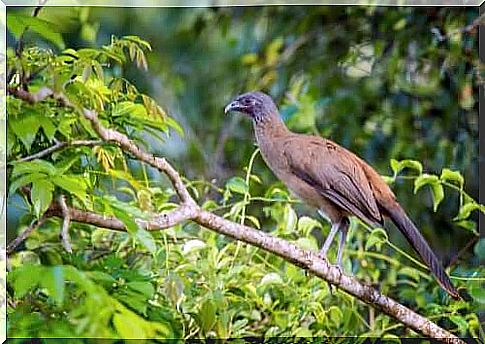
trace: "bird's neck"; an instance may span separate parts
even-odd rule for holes
[[[289,134],[289,130],[281,118],[279,114],[271,114],[265,116],[259,120],[253,120],[253,123],[256,139],[261,149],[264,149],[263,146],[268,146],[273,142],[279,137]]]

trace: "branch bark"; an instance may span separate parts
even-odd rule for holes
[[[62,102],[65,106],[69,106],[77,110],[91,122],[93,128],[103,141],[115,143],[125,151],[130,153],[136,158],[154,167],[167,175],[181,201],[181,205],[171,212],[159,214],[149,221],[138,220],[139,224],[150,230],[161,230],[189,220],[193,221],[204,227],[224,235],[260,248],[268,252],[274,253],[287,261],[300,267],[347,292],[364,302],[394,318],[411,329],[428,337],[437,338],[446,343],[464,343],[461,339],[418,314],[353,277],[345,274],[336,266],[330,265],[327,260],[320,257],[317,253],[305,250],[291,243],[256,229],[235,223],[210,212],[201,209],[192,198],[177,171],[163,158],[156,157],[146,152],[135,144],[125,135],[115,130],[104,127],[99,120],[95,111],[87,109],[78,109],[70,104],[64,95],[57,95],[51,94]],[[115,218],[108,217],[74,208],[68,208],[71,220],[111,229],[124,231],[125,227],[122,222]],[[58,204],[52,204],[45,216],[63,216],[63,212]],[[39,97],[32,96],[22,91],[19,95],[21,99],[38,101]]]
[[[60,195],[58,202],[60,206],[62,214],[63,220],[63,222],[61,232],[61,237],[62,243],[64,247],[67,252],[72,253],[72,247],[70,242],[69,229],[71,220],[71,216],[70,211],[66,203],[66,201],[64,195]]]

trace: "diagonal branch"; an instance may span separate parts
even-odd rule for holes
[[[160,158],[146,152],[134,143],[125,135],[115,130],[104,127],[100,122],[95,111],[93,110],[83,109],[83,114],[91,123],[94,129],[102,139],[108,142],[113,142],[120,146],[125,151],[129,152],[139,160],[148,164],[157,169],[168,176],[177,194],[182,202],[187,204],[194,205],[196,204],[194,200],[190,195],[178,172],[169,164],[165,158]]]
[[[115,130],[104,127],[93,110],[81,109],[80,111],[91,123],[93,128],[104,141],[115,143],[138,159],[156,168],[167,175],[171,182],[181,201],[181,205],[171,212],[159,214],[150,221],[137,220],[139,224],[150,230],[157,230],[167,228],[188,220],[192,220],[200,225],[216,232],[273,253],[327,281],[375,308],[394,318],[411,329],[428,337],[437,338],[446,343],[465,343],[459,338],[425,318],[353,277],[346,275],[336,266],[330,265],[327,260],[322,258],[316,253],[302,249],[295,245],[259,230],[232,222],[199,207],[189,193],[178,173],[164,158],[158,158],[144,151],[135,144],[125,135]],[[125,230],[124,224],[116,218],[107,217],[74,208],[69,208],[69,213],[72,221],[87,223],[101,227],[117,230]],[[63,213],[58,204],[52,204],[45,216],[55,216],[62,217]],[[65,96],[50,93],[64,105],[80,110],[70,104]],[[37,98],[21,92],[18,97],[28,101]]]

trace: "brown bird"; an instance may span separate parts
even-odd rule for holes
[[[432,272],[441,286],[454,298],[460,298],[458,291],[454,287],[439,261],[422,235],[397,201],[394,194],[379,174],[369,165],[356,155],[328,139],[320,137],[294,133],[289,130],[281,119],[279,112],[271,97],[261,92],[250,92],[238,96],[225,107],[225,113],[232,111],[240,112],[252,118],[257,142],[264,160],[274,173],[288,188],[294,194],[308,204],[318,209],[319,213],[331,222],[331,230],[322,247],[321,254],[325,257],[334,236],[339,231],[340,237],[336,263],[341,266],[342,252],[349,226],[349,216],[356,216],[364,222],[372,226],[383,227],[385,217],[390,218],[404,235]]]

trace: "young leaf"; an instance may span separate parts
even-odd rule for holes
[[[419,189],[423,186],[426,185],[431,184],[431,185],[440,183],[439,182],[439,178],[435,175],[423,174],[421,175],[415,179],[414,186],[414,193],[416,194]]]
[[[442,181],[446,181],[455,182],[461,187],[464,183],[464,179],[460,172],[458,171],[453,171],[449,169],[443,167],[442,172],[440,178]]]
[[[226,186],[229,190],[237,193],[244,194],[248,192],[248,186],[243,178],[239,177],[233,177],[226,182]]]
[[[435,183],[431,184],[432,195],[433,203],[433,209],[436,213],[438,206],[444,198],[444,189],[441,183]]]
[[[380,246],[388,239],[388,236],[384,229],[380,228],[377,228],[373,229],[366,241],[365,246],[365,250],[367,251],[374,246],[379,250],[380,250]]]
[[[409,168],[415,170],[419,172],[419,175],[421,175],[423,170],[422,165],[419,161],[412,160],[406,159],[408,160],[404,160],[398,161],[394,159],[391,159],[390,164],[395,176],[396,176],[405,168]]]
[[[453,220],[455,221],[464,220],[468,218],[473,211],[478,210],[479,210],[483,213],[485,213],[485,206],[472,201],[472,202],[467,203],[460,207],[459,212],[459,213]]]
[[[297,229],[298,227],[298,232],[303,234],[304,236],[308,236],[313,228],[322,228],[322,226],[320,222],[311,218],[306,216],[299,217]]]

